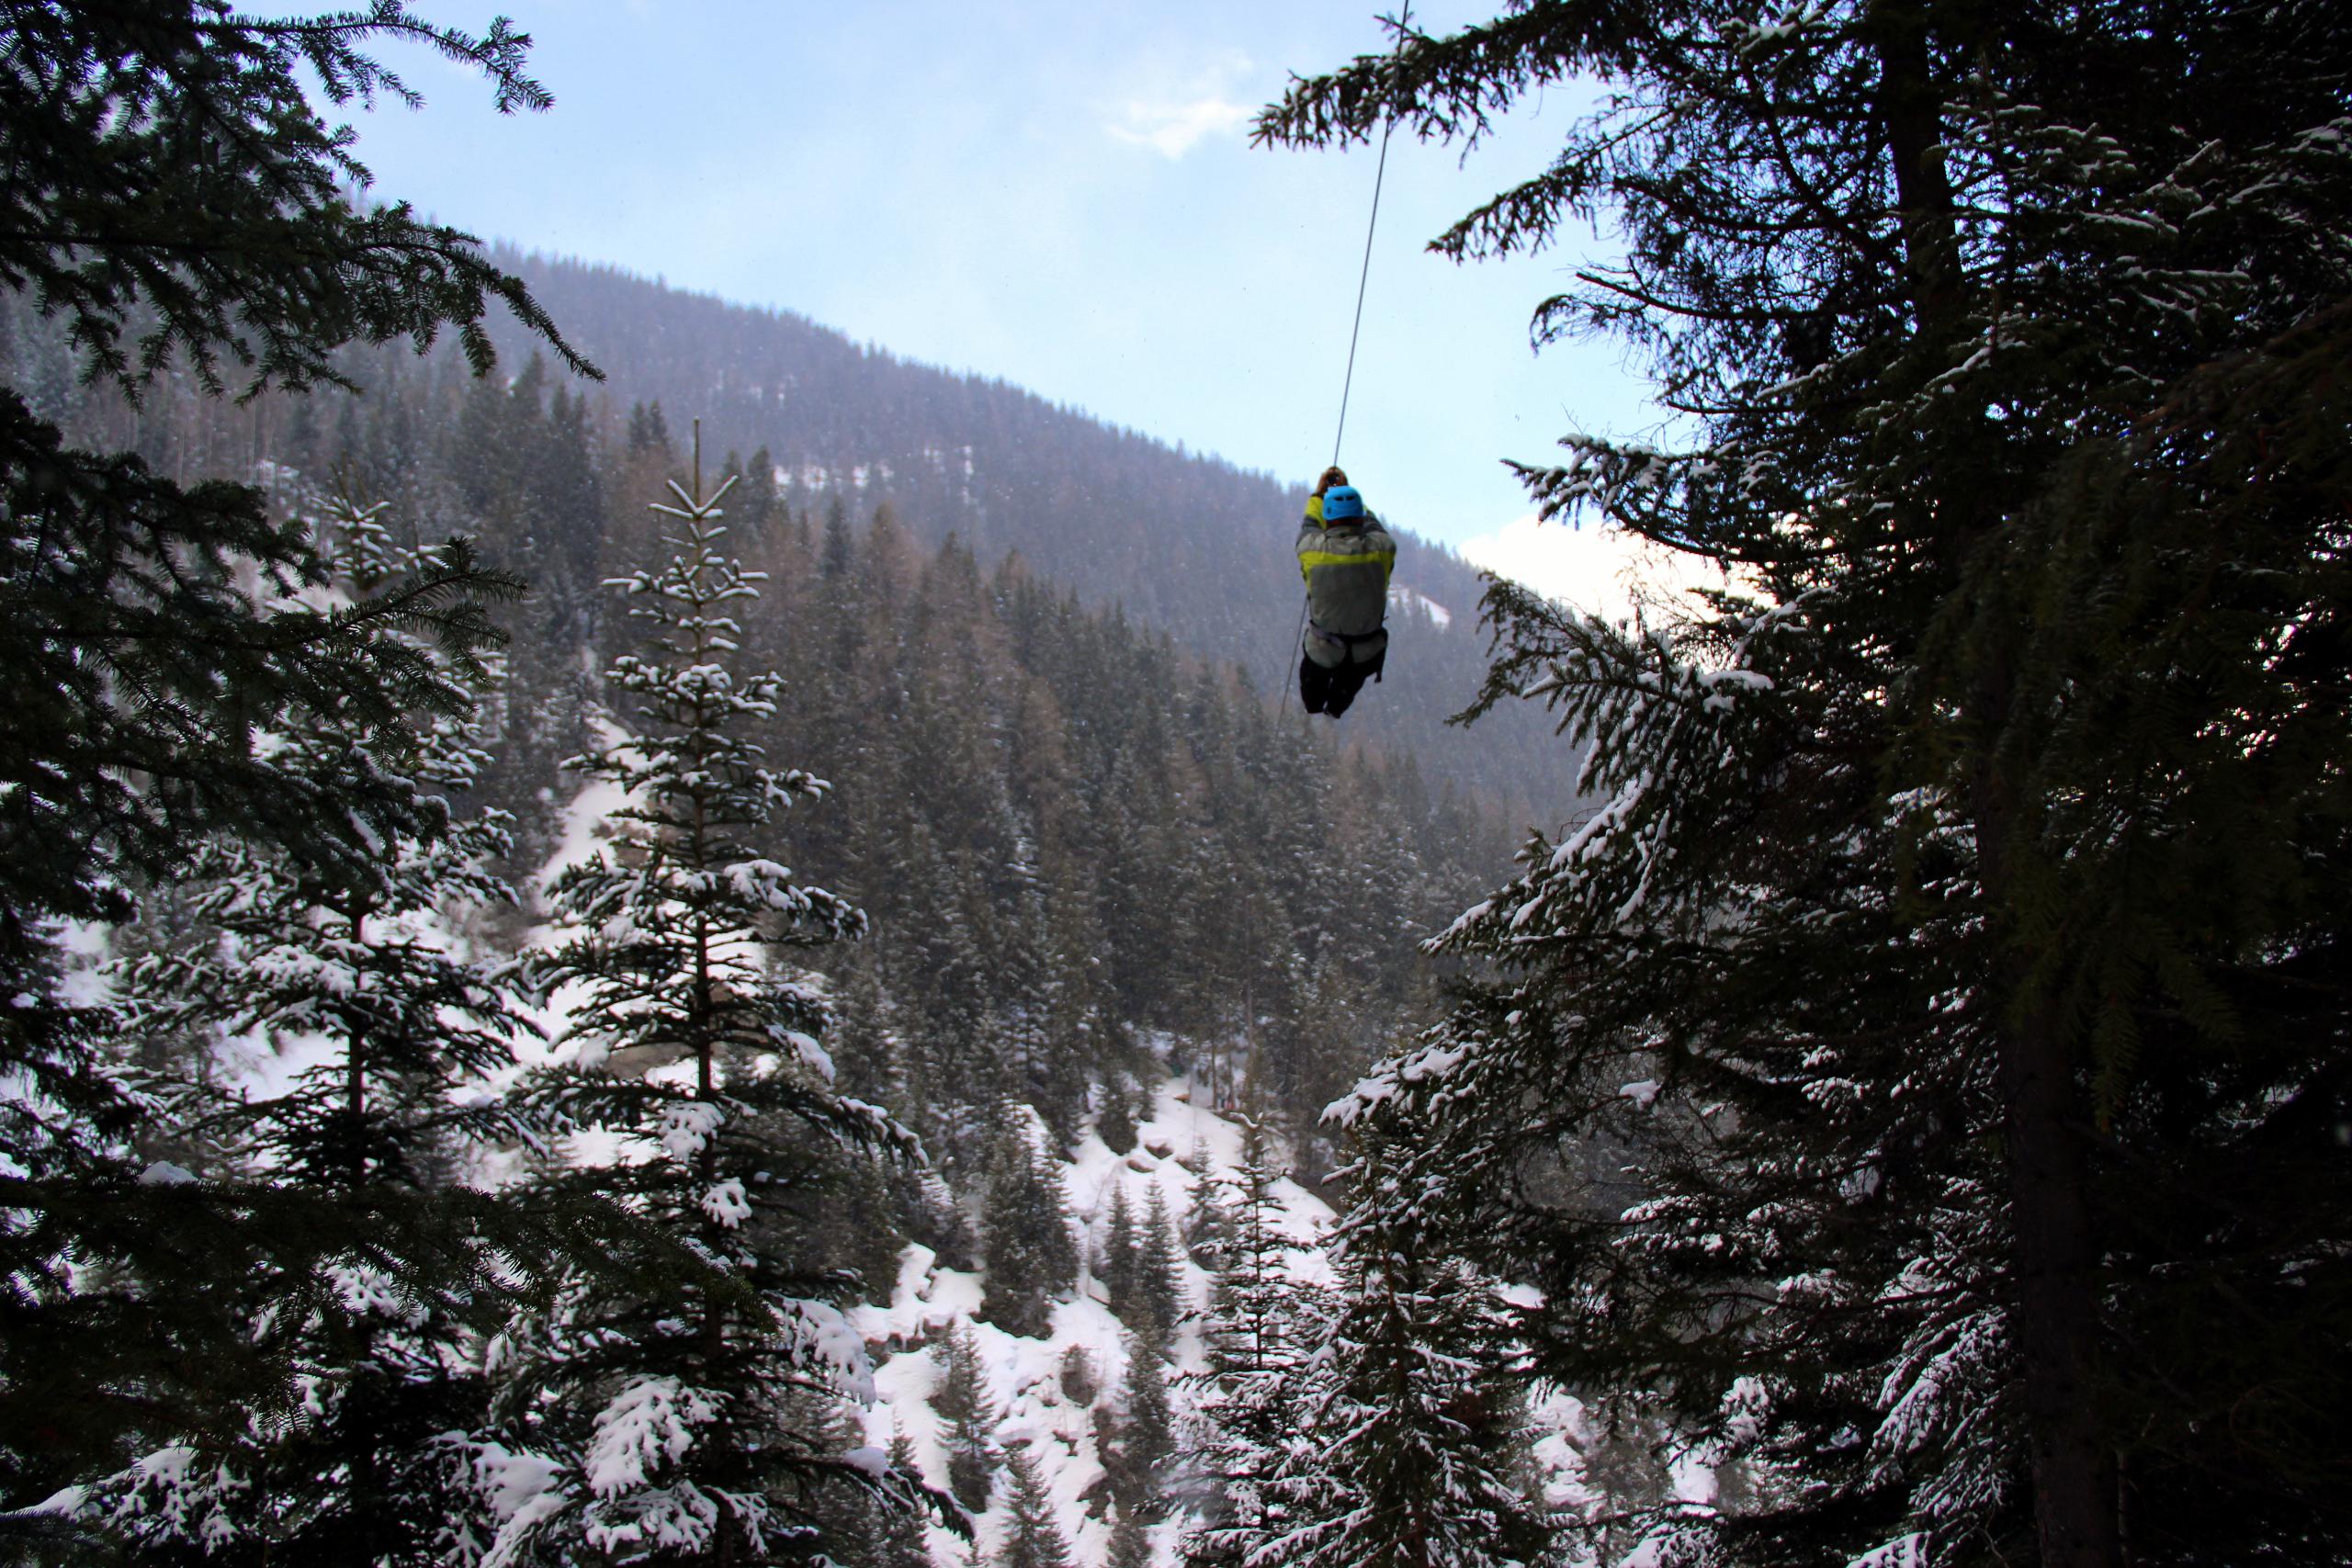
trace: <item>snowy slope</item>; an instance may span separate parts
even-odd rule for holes
[[[963,1322],[981,1351],[989,1401],[1000,1413],[993,1438],[1005,1450],[1026,1447],[1046,1475],[1075,1562],[1096,1565],[1107,1560],[1109,1526],[1081,1498],[1104,1477],[1089,1411],[1113,1404],[1128,1371],[1125,1325],[1103,1303],[1103,1289],[1091,1277],[1115,1191],[1124,1189],[1133,1213],[1142,1214],[1156,1187],[1181,1232],[1202,1193],[1236,1173],[1243,1134],[1236,1123],[1192,1106],[1182,1079],[1162,1084],[1133,1152],[1122,1156],[1091,1134],[1059,1168],[1064,1195],[1080,1235],[1086,1268],[1074,1298],[1057,1304],[1046,1339],[1017,1337],[974,1317],[983,1305],[986,1283],[980,1275],[938,1267],[928,1247],[904,1248],[891,1299],[851,1313],[876,1362],[876,1402],[864,1413],[868,1442],[884,1449],[900,1432],[912,1440],[926,1480],[944,1490],[948,1475],[938,1420],[928,1404],[941,1375],[942,1342],[950,1325]],[[1284,1229],[1303,1248],[1292,1260],[1301,1277],[1329,1279],[1330,1269],[1316,1243],[1334,1217],[1327,1205],[1292,1181],[1278,1184]],[[1060,1375],[1064,1356],[1073,1346],[1086,1352],[1099,1393],[1082,1404],[1063,1389]],[[978,1517],[982,1558],[994,1554],[1008,1521],[1001,1486],[997,1507]],[[1182,1269],[1183,1311],[1195,1313],[1206,1302],[1207,1275],[1188,1259]],[[933,1558],[944,1568],[964,1562],[967,1549],[944,1529],[933,1528]],[[1198,1331],[1188,1325],[1176,1346],[1179,1371],[1200,1364]],[[1169,1562],[1183,1522],[1178,1517],[1153,1528],[1159,1562]],[[1180,1383],[1170,1393],[1181,1418],[1186,1398]]]

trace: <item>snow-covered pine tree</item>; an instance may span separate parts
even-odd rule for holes
[[[1673,1478],[1667,1452],[1669,1433],[1645,1400],[1634,1395],[1595,1400],[1587,1407],[1590,1433],[1581,1448],[1581,1478],[1590,1501],[1582,1517],[1583,1536],[1599,1562],[1617,1562],[1646,1535],[1660,1506],[1675,1495]]]
[[[1138,1140],[1136,1109],[1138,1087],[1124,1073],[1114,1071],[1104,1075],[1100,1090],[1101,1107],[1096,1124],[1097,1134],[1113,1152],[1124,1155],[1134,1151]]]
[[[906,866],[902,911],[915,916],[916,931],[897,930],[891,944],[904,954],[908,1012],[926,1077],[938,1085],[944,1116],[936,1134],[925,1129],[951,1170],[977,1172],[989,1168],[1002,1077],[987,1003],[989,958],[975,914],[979,895],[966,866],[951,854],[922,815],[912,817],[899,860]]]
[[[1002,1543],[991,1560],[991,1568],[1071,1568],[1069,1546],[1060,1529],[1044,1468],[1025,1445],[1012,1450],[1007,1457],[1012,1483],[1008,1505],[1009,1517]]]
[[[505,818],[491,810],[462,818],[445,794],[469,782],[481,758],[454,724],[382,723],[345,708],[279,739],[277,763],[322,799],[394,786],[432,810],[358,855],[321,866],[245,840],[217,839],[195,863],[191,907],[213,939],[141,958],[120,973],[128,1032],[251,1041],[304,1066],[277,1093],[226,1099],[211,1074],[150,1085],[243,1176],[329,1194],[358,1213],[387,1203],[465,1203],[482,1246],[496,1247],[537,1223],[517,1206],[483,1203],[444,1177],[487,1139],[513,1137],[514,1115],[486,1087],[514,1063],[513,1042],[534,1032],[514,964],[473,957],[434,919],[513,903],[513,891],[489,868],[509,847]],[[88,1512],[155,1562],[199,1554],[225,1563],[282,1552],[391,1564],[442,1563],[472,1498],[447,1437],[483,1424],[488,1393],[463,1353],[462,1334],[495,1328],[503,1304],[448,1258],[379,1245],[341,1258],[328,1295],[270,1270],[215,1287],[241,1298],[256,1337],[273,1339],[305,1370],[303,1406],[290,1420],[230,1425],[220,1440],[151,1456],[96,1490]],[[403,559],[375,507],[337,497],[329,504],[337,585],[362,593],[399,591],[435,563]]]
[[[627,1158],[548,1175],[551,1187],[607,1190],[709,1258],[705,1276],[588,1284],[520,1344],[514,1376],[518,1442],[551,1450],[568,1465],[557,1492],[524,1523],[537,1551],[600,1552],[607,1562],[733,1561],[778,1551],[807,1533],[799,1495],[809,1485],[869,1478],[833,1451],[808,1410],[868,1386],[864,1348],[835,1305],[854,1283],[786,1247],[842,1160],[911,1149],[911,1140],[885,1111],[838,1093],[819,1036],[829,1009],[812,982],[778,963],[788,953],[862,933],[864,917],[834,894],[801,885],[768,852],[775,813],[826,788],[802,771],[775,769],[743,730],[773,712],[777,678],[735,671],[739,608],[757,598],[755,577],[722,550],[721,493],[703,495],[697,454],[692,486],[652,506],[673,556],[618,582],[645,634],[607,670],[610,688],[634,701],[634,728],[571,764],[627,792],[610,817],[616,841],[556,876],[548,898],[566,927],[538,968],[570,1008],[565,1062],[535,1080],[529,1100],[555,1125],[622,1137]]]
[[[1057,1166],[1042,1145],[1047,1132],[1028,1107],[1008,1101],[998,1109],[999,1130],[989,1173],[984,1209],[984,1263],[987,1273],[986,1313],[989,1320],[1016,1335],[1040,1338],[1049,1331],[1053,1301],[1073,1289],[1080,1261]]]
[[[1341,1239],[1340,1303],[1313,1353],[1301,1431],[1283,1449],[1272,1474],[1259,1483],[1261,1535],[1248,1552],[1252,1568],[1514,1568],[1548,1560],[1553,1521],[1519,1486],[1521,1433],[1508,1380],[1499,1373],[1510,1358],[1510,1325],[1493,1285],[1460,1258],[1361,1223]]]
[[[1139,1236],[1136,1297],[1140,1320],[1134,1329],[1155,1356],[1165,1356],[1171,1351],[1177,1331],[1189,1311],[1184,1254],[1161,1186],[1156,1181],[1151,1186]]]
[[[1150,1537],[1136,1510],[1114,1503],[1109,1511],[1110,1528],[1106,1568],[1149,1568],[1154,1560],[1154,1550]]]
[[[932,1568],[927,1541],[927,1528],[923,1517],[912,1510],[889,1506],[881,1510],[873,1555],[876,1568]],[[911,1440],[901,1431],[895,1433],[886,1453],[893,1472],[910,1477],[921,1476],[919,1459]]]
[[[1202,1326],[1205,1363],[1182,1380],[1192,1389],[1192,1418],[1183,1438],[1189,1470],[1199,1479],[1193,1527],[1182,1541],[1182,1561],[1192,1568],[1240,1564],[1288,1527],[1267,1488],[1299,1434],[1308,1408],[1306,1361],[1325,1337],[1330,1306],[1322,1290],[1294,1276],[1286,1264],[1295,1244],[1283,1234],[1267,1140],[1259,1123],[1246,1122],[1241,1158],[1229,1183],[1227,1234]]]
[[[1140,1266],[1140,1257],[1132,1206],[1126,1195],[1125,1184],[1114,1175],[1105,1227],[1100,1277],[1105,1291],[1106,1305],[1126,1324],[1134,1324]]]
[[[132,1147],[153,1111],[112,1068],[119,1032],[110,1009],[62,991],[61,921],[120,922],[222,833],[331,866],[427,821],[431,811],[393,784],[323,799],[262,742],[341,714],[461,710],[465,698],[438,657],[475,658],[494,636],[480,603],[511,587],[459,555],[404,598],[322,612],[300,598],[325,577],[314,545],[244,484],[174,482],[133,456],[74,450],[15,387],[0,390],[0,671],[12,703],[0,748],[0,1074],[12,1087],[0,1106],[0,1274],[12,1280],[6,1399],[0,1399],[0,1504],[17,1509],[119,1464],[131,1448],[235,1422],[231,1411],[289,1407],[297,1368],[275,1337],[257,1340],[232,1283],[265,1270],[327,1292],[323,1259],[349,1247],[458,1258],[447,1211],[351,1211],[338,1196],[262,1182],[143,1183]],[[457,332],[477,373],[492,360],[484,321],[494,299],[584,372],[526,290],[464,234],[352,194],[358,168],[320,107],[409,90],[366,52],[389,39],[421,43],[488,80],[502,107],[544,108],[549,98],[524,70],[527,39],[500,20],[479,38],[384,4],[324,25],[228,15],[191,0],[125,10],[40,3],[12,8],[0,159],[11,171],[0,273],[85,355],[77,368],[136,403],[168,373],[209,395],[341,382],[344,346]],[[203,215],[203,263],[186,265],[191,214]],[[436,644],[427,659],[395,628]]]
[[[1114,1498],[1138,1520],[1156,1521],[1166,1517],[1170,1500],[1170,1473],[1175,1454],[1173,1422],[1163,1357],[1143,1334],[1132,1334],[1125,1344],[1127,1366],[1123,1381],[1118,1418],[1109,1426],[1102,1459]]]
[[[2352,1470],[2352,1361],[2314,1353],[2352,1280],[2352,1199],[2339,1179],[2348,1078],[2335,970],[2352,903],[2348,721],[2344,357],[2352,351],[2352,137],[2345,133],[2352,14],[2327,0],[1994,8],[1912,3],[1627,8],[1537,3],[1295,85],[1259,128],[1272,141],[1365,140],[1392,121],[1471,144],[1516,100],[1570,79],[1603,85],[1548,168],[1476,209],[1437,241],[1458,257],[1537,249],[1600,216],[1624,248],[1538,310],[1537,334],[1617,331],[1646,355],[1689,439],[1673,448],[1571,435],[1564,461],[1522,470],[1546,514],[1577,509],[1731,573],[1724,591],[1615,626],[1498,584],[1487,602],[1501,650],[1486,698],[1542,697],[1586,752],[1582,811],[1443,941],[1504,975],[1362,1098],[1415,1131],[1415,1168],[1367,1200],[1391,1217],[1432,1213],[1552,1303],[1531,1345],[1565,1386],[1658,1390],[1684,1430],[1747,1450],[1792,1483],[1736,1520],[1682,1516],[1660,1549],[1718,1562],[1893,1559],[2111,1568],[2133,1559],[2337,1563],[2352,1556],[2352,1521],[2334,1505]],[[1627,1152],[1632,1200],[1521,1181],[1603,1137]]]
[[[1228,1260],[1234,1221],[1228,1203],[1229,1184],[1204,1172],[1197,1179],[1182,1231],[1185,1253],[1193,1264],[1213,1276],[1224,1268]],[[1246,1111],[1238,1114],[1252,1135],[1259,1132],[1255,1117]]]
[[[942,1360],[931,1404],[944,1425],[941,1439],[946,1453],[950,1491],[964,1507],[974,1513],[987,1510],[994,1485],[998,1451],[992,1436],[998,1415],[989,1391],[973,1333],[960,1320],[950,1324],[941,1342]]]

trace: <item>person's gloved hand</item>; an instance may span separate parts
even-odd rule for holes
[[[1320,498],[1330,486],[1346,484],[1348,480],[1344,471],[1335,465],[1326,469],[1316,485],[1312,493]]]

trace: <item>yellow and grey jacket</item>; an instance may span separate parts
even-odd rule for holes
[[[1349,657],[1358,663],[1369,661],[1385,642],[1372,636],[1381,631],[1396,547],[1393,537],[1372,513],[1327,526],[1323,521],[1321,496],[1310,496],[1295,549],[1308,594],[1308,652],[1319,664],[1333,665]]]

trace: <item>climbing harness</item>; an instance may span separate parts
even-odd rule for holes
[[[1357,352],[1380,200],[1385,183],[1385,160],[1395,124],[1394,111],[1385,116],[1359,280],[1359,288],[1352,319],[1350,344],[1330,467],[1339,466]],[[1310,596],[1303,592],[1299,622],[1289,645],[1294,653],[1299,647],[1306,626]],[[1410,4],[1406,0],[1397,16],[1397,53],[1400,57],[1408,33]],[[1283,713],[1287,713],[1291,682],[1285,673]],[[1288,654],[1282,668],[1287,671]]]

